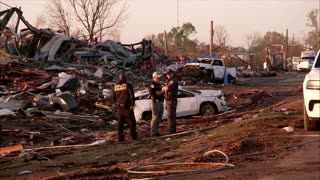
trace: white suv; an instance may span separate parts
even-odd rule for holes
[[[320,121],[320,50],[319,50],[316,57],[314,62],[310,71],[305,77],[303,84],[304,107],[304,129],[308,131],[317,129],[317,122],[315,121]]]

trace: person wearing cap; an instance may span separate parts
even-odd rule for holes
[[[168,80],[167,83],[167,85],[162,88],[162,90],[164,93],[165,98],[166,102],[167,119],[169,127],[169,134],[176,133],[176,115],[177,101],[178,85],[178,81],[174,74],[174,72],[170,69],[166,71],[166,76]]]
[[[152,108],[151,106],[152,112],[152,117],[150,126],[150,130],[151,136],[158,136],[162,135],[159,133],[159,124],[162,119],[164,108],[163,101],[164,103],[164,94],[162,90],[162,86],[160,83],[160,79],[161,75],[159,72],[155,72],[152,74],[152,78],[153,80],[149,87],[149,91],[152,101]]]
[[[135,100],[133,88],[133,86],[129,83],[127,81],[125,74],[122,72],[119,77],[119,79],[118,83],[114,86],[113,91],[113,99],[117,109],[118,125],[118,137],[120,142],[124,141],[125,140],[124,133],[124,126],[126,120],[129,125],[130,129],[130,135],[132,140],[137,139],[136,125],[136,121],[134,116]]]

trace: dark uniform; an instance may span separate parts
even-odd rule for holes
[[[159,130],[159,124],[162,119],[164,108],[163,104],[164,100],[164,95],[157,95],[156,92],[158,91],[162,91],[162,87],[161,84],[154,81],[152,81],[151,86],[150,84],[149,90],[152,101],[152,117],[150,130],[151,136],[156,136],[160,135]]]
[[[170,78],[167,83],[168,90],[165,94],[166,105],[167,115],[167,119],[169,127],[170,133],[176,133],[176,115],[177,101],[178,85],[178,81],[175,76],[174,76]]]
[[[126,81],[127,80],[123,81],[120,80],[114,87],[113,91],[113,95],[114,103],[115,101],[117,107],[118,125],[118,131],[119,141],[123,141],[125,140],[124,135],[124,125],[126,120],[129,125],[130,127],[130,133],[131,139],[137,139],[136,126],[136,121],[134,115],[133,107],[135,106],[135,100],[133,88],[131,84],[126,82]]]

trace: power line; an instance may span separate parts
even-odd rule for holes
[[[12,7],[8,5],[1,1],[0,0],[0,4],[2,4],[11,8],[12,8]]]

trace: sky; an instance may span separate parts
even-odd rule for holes
[[[190,38],[197,39],[201,42],[209,43],[210,37],[209,31],[210,29],[210,21],[213,21],[213,26],[219,25],[224,27],[227,31],[229,35],[229,41],[227,45],[247,47],[246,39],[247,35],[257,32],[263,35],[269,31],[274,31],[285,34],[288,28],[289,38],[301,39],[311,29],[306,26],[307,22],[307,14],[314,9],[319,9],[320,4],[320,0],[127,0],[127,13],[128,17],[122,26],[120,34],[120,41],[125,44],[139,42],[148,35],[161,33],[165,31],[169,32],[173,27],[180,26],[184,23],[189,22],[195,26],[197,33]],[[21,7],[25,17],[31,24],[35,23],[37,17],[45,12],[46,0],[0,0],[0,1],[14,7]],[[0,3],[0,11],[8,8]]]

